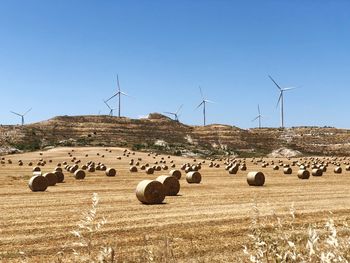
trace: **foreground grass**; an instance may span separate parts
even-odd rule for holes
[[[242,248],[242,256],[238,258],[233,256],[226,256],[220,260],[200,257],[193,256],[191,262],[254,262],[258,263],[281,262],[320,262],[325,263],[350,261],[350,232],[348,216],[343,222],[334,222],[331,212],[323,225],[317,225],[312,222],[305,224],[299,224],[297,219],[304,215],[298,215],[292,205],[287,216],[279,216],[273,212],[273,217],[260,215],[258,204],[253,201],[251,220],[247,242]],[[99,216],[98,212],[99,196],[94,192],[91,201],[91,207],[83,213],[81,219],[70,233],[75,237],[75,241],[63,244],[54,258],[54,262],[90,262],[112,263],[121,262],[164,262],[168,263],[183,262],[177,258],[176,238],[165,236],[156,242],[151,240],[148,236],[144,236],[143,244],[139,252],[132,256],[132,261],[125,261],[115,244],[97,242],[97,236],[107,222],[106,218]],[[21,257],[18,262],[31,262],[24,252],[20,252]],[[192,243],[188,245],[193,253],[202,250]]]

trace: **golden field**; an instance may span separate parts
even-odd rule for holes
[[[4,156],[6,164],[0,166],[0,262],[56,262],[62,253],[66,260],[75,258],[71,248],[81,251],[76,238],[71,232],[76,229],[83,213],[90,209],[92,193],[97,193],[100,201],[98,205],[96,219],[106,218],[107,222],[93,237],[93,254],[103,246],[114,247],[116,262],[132,262],[159,261],[156,254],[170,251],[171,255],[164,256],[164,262],[169,258],[176,262],[231,262],[248,261],[243,254],[243,247],[249,240],[253,204],[257,203],[261,215],[273,218],[275,213],[282,218],[288,217],[290,208],[293,204],[296,211],[296,226],[305,227],[309,224],[321,225],[328,219],[330,210],[335,221],[348,221],[350,217],[350,172],[345,171],[342,159],[343,174],[334,174],[332,163],[322,177],[310,176],[310,180],[299,180],[296,174],[297,167],[293,166],[293,175],[284,175],[282,170],[274,171],[271,165],[265,168],[246,159],[247,171],[240,171],[235,175],[230,175],[224,168],[224,161],[218,162],[221,168],[208,168],[208,160],[201,166],[202,182],[198,184],[187,184],[183,170],[179,196],[167,196],[163,205],[143,205],[136,198],[135,189],[139,181],[146,179],[155,179],[158,175],[168,174],[168,171],[157,171],[151,176],[140,170],[136,173],[129,172],[129,159],[142,158],[141,164],[158,162],[162,157],[168,162],[173,159],[177,170],[184,163],[193,163],[193,159],[189,158],[160,155],[156,156],[138,152],[128,157],[124,156],[122,148],[85,147],[87,148],[58,148],[42,152],[36,152]],[[37,162],[42,158],[48,162],[41,170],[48,173],[55,168],[57,163],[70,162],[69,152],[83,164],[89,161],[100,162],[117,170],[117,177],[107,177],[103,171],[88,172],[84,180],[77,180],[68,172],[64,170],[65,182],[48,188],[45,192],[31,192],[28,186],[28,181],[32,174],[32,168],[27,165],[30,161]],[[266,180],[264,187],[252,187],[247,185],[246,178],[248,171],[261,171],[265,174]],[[24,166],[18,166],[17,160],[23,160]],[[282,159],[286,164],[293,160]],[[12,160],[12,164],[7,163],[8,158]],[[123,156],[120,161],[116,156]],[[263,159],[269,161],[274,159]]]

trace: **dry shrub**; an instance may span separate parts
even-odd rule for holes
[[[284,221],[274,213],[275,221],[270,218],[264,218],[260,216],[256,202],[253,207],[253,214],[250,228],[251,234],[249,235],[250,241],[247,245],[243,246],[243,251],[246,256],[246,261],[258,263],[269,262],[279,262],[283,263],[292,262],[320,262],[324,263],[339,262],[350,262],[350,236],[347,221],[341,226],[336,227],[331,216],[322,228],[316,229],[314,225],[310,224],[307,229],[305,226],[298,227],[295,223],[296,215],[293,204],[289,212],[289,220]],[[336,233],[340,230],[347,235],[341,237]]]

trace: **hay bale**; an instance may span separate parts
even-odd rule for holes
[[[64,175],[62,171],[54,171],[55,176],[56,174],[57,179],[57,183],[63,183],[64,179]]]
[[[130,172],[138,172],[138,170],[136,166],[131,166],[129,169]],[[142,168],[142,167],[141,166],[141,168]]]
[[[229,168],[228,172],[229,170],[229,174],[236,174],[237,173],[239,168],[238,164],[234,164],[231,168]]]
[[[154,173],[154,169],[151,167],[147,167],[146,170],[146,174],[153,174]]]
[[[197,171],[192,171],[186,174],[186,181],[189,183],[194,183],[198,184],[200,183],[202,178],[201,179],[201,174]]]
[[[58,182],[56,174],[54,173],[48,172],[50,173],[46,173],[42,176],[46,178],[48,182],[48,186],[52,186],[56,185],[57,181]]]
[[[274,165],[273,168],[273,170],[279,170],[279,166],[278,165]]]
[[[40,175],[36,175],[32,177],[31,177],[28,183],[29,188],[34,192],[39,191],[44,191],[46,190],[48,186],[48,182],[46,178],[44,176]]]
[[[167,165],[163,165],[160,167],[164,170],[168,170],[168,166]]]
[[[181,171],[179,170],[177,170],[173,169],[175,170],[170,170],[169,175],[174,177],[178,179],[179,181],[181,178]]]
[[[283,172],[285,174],[292,174],[292,169],[289,167],[284,167]]]
[[[319,169],[315,168],[317,169],[312,169],[312,176],[322,176],[323,174],[323,170],[321,169]]]
[[[263,186],[265,182],[265,177],[263,173],[262,172],[258,172],[252,171],[247,174],[247,181],[248,185],[253,186]]]
[[[79,169],[75,171],[74,174],[75,179],[80,180],[84,179],[85,177],[85,171],[80,169]]]
[[[338,166],[334,168],[334,173],[341,174],[342,172],[342,168],[339,166]]]
[[[165,197],[165,190],[164,186],[161,182],[150,180],[143,180],[137,185],[136,190],[136,196],[139,201],[145,204],[160,204],[164,201]]]
[[[95,167],[93,166],[89,166],[87,169],[88,172],[95,172]]]
[[[41,170],[42,169],[38,166],[34,167],[33,167],[32,171],[33,173],[36,172],[40,172]]]
[[[63,172],[62,168],[60,167],[56,167],[54,170],[54,171]]]
[[[164,175],[158,176],[156,180],[162,183],[164,187],[166,196],[176,196],[178,193],[180,189],[180,185],[179,181],[176,177],[172,176]]]
[[[347,165],[345,169],[346,171],[350,171],[350,165]]]
[[[247,169],[246,165],[241,165],[240,168],[241,171],[246,171]]]
[[[298,171],[297,175],[299,179],[309,179],[310,175],[310,172],[309,171],[305,169],[302,169]]]
[[[113,168],[108,168],[105,172],[106,175],[110,177],[112,177],[116,176],[117,173],[115,169]]]

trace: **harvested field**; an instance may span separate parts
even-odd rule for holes
[[[6,161],[10,157],[13,163],[0,165],[0,259],[4,262],[20,261],[24,257],[30,262],[53,262],[65,244],[70,244],[77,241],[70,231],[74,230],[82,217],[82,213],[90,209],[92,193],[98,193],[100,200],[97,211],[97,219],[105,217],[107,222],[95,235],[93,241],[97,249],[104,244],[114,246],[118,262],[145,262],[145,251],[164,246],[165,239],[173,252],[177,262],[234,262],[243,255],[242,246],[247,243],[251,219],[252,204],[256,202],[262,215],[273,216],[273,211],[282,217],[287,216],[293,202],[296,213],[296,225],[303,226],[310,224],[324,224],[332,210],[334,220],[344,221],[350,219],[350,172],[343,170],[343,174],[334,174],[334,164],[321,176],[312,176],[307,180],[299,180],[297,176],[298,168],[294,167],[292,175],[283,175],[283,169],[273,171],[273,164],[263,169],[259,163],[253,164],[250,159],[246,159],[247,171],[238,170],[237,174],[231,176],[225,168],[224,162],[214,161],[220,164],[220,168],[208,168],[209,161],[202,165],[201,173],[202,179],[201,184],[187,184],[184,170],[180,181],[181,189],[178,196],[167,196],[163,205],[143,205],[136,199],[135,190],[137,185],[141,180],[150,179],[154,180],[160,175],[168,175],[169,171],[156,171],[152,174],[148,174],[143,170],[133,173],[129,171],[131,159],[142,158],[140,165],[164,159],[169,164],[173,159],[177,170],[184,163],[192,163],[193,160],[180,157],[155,156],[137,152],[129,157],[123,156],[124,148],[82,148],[58,148],[46,151],[41,155],[37,152],[5,156]],[[59,162],[73,165],[69,152],[80,161],[80,167],[90,161],[103,163],[108,168],[115,168],[117,172],[115,177],[107,177],[104,171],[86,172],[86,177],[82,180],[76,180],[73,173],[63,170],[65,182],[50,187],[44,192],[32,192],[28,186],[28,181],[32,174],[33,167],[28,166],[29,162],[37,163],[41,159],[53,161],[41,167],[43,173],[52,172]],[[248,171],[262,171],[265,176],[265,185],[261,187],[252,187],[247,184],[247,175]],[[23,160],[23,166],[18,166],[18,160]],[[281,159],[288,164],[294,160]],[[122,156],[121,161],[116,158]]]

